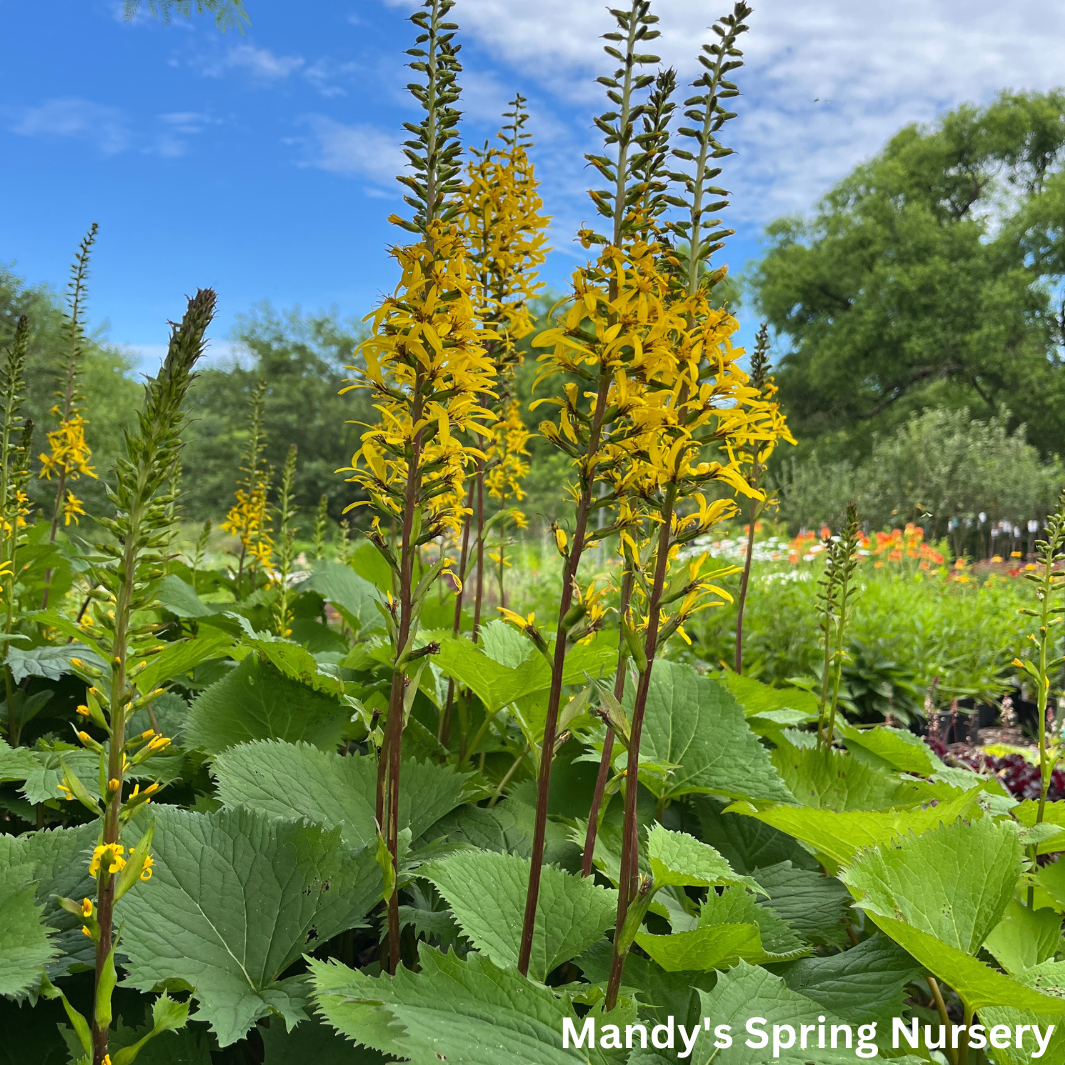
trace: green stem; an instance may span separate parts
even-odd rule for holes
[[[552,672],[538,780],[530,874],[519,953],[518,968],[522,975],[528,975],[546,836],[547,808],[567,645],[566,617],[572,604],[573,588],[583,550],[591,506],[594,477],[594,459],[599,447],[610,377],[604,372],[600,377],[586,458],[581,471],[581,484],[573,538],[563,571],[563,581],[552,663]]]
[[[943,996],[937,980],[933,976],[928,976],[927,981],[933,996],[942,1024],[946,1026],[946,1032],[950,1031],[951,1023]],[[959,1065],[957,1054],[949,1046],[943,1051],[952,1065]]]
[[[528,755],[531,749],[531,744],[527,743],[524,749],[514,761],[500,782],[493,797],[488,804],[489,809],[493,808],[498,802],[502,795],[507,785],[519,767],[522,762]]]
[[[661,602],[668,565],[671,529],[677,494],[677,484],[669,483],[661,509],[661,521],[648,614],[648,622],[644,648],[646,666],[641,672],[635,697],[626,767],[625,810],[622,834],[622,851],[614,951],[606,995],[605,1007],[608,1012],[615,1007],[623,973],[627,948],[622,942],[622,933],[630,901],[635,895],[638,885],[638,857],[637,814],[638,768],[643,726],[650,683],[657,647]]]
[[[582,876],[586,877],[592,874],[595,844],[598,831],[599,814],[611,767],[615,735],[613,729],[608,728],[606,734],[590,810],[582,862]],[[623,698],[626,681],[627,651],[624,639],[620,639],[613,696],[619,704]],[[619,617],[623,619],[627,617],[633,581],[633,573],[631,564],[626,555],[626,564],[622,579],[619,609]]]
[[[755,502],[751,500],[749,519],[750,523],[746,548],[744,567],[742,573],[737,609],[737,617],[735,659],[735,670],[736,674],[742,674],[743,650],[743,627],[745,606],[749,583],[749,579],[752,563],[756,521],[762,509]],[[753,486],[757,488],[757,476],[753,480]]]

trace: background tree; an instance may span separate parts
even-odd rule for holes
[[[871,446],[866,428],[896,425],[924,406],[968,406],[980,419],[1022,409],[1033,440],[1044,453],[1065,447],[1065,428],[1058,414],[1065,384],[1062,368],[1065,316],[1061,295],[1065,264],[1061,233],[1065,218],[1065,91],[1002,94],[988,107],[963,106],[943,116],[933,128],[910,126],[897,133],[874,159],[858,167],[825,196],[811,218],[783,217],[767,227],[768,251],[748,277],[756,302],[773,329],[792,343],[776,369],[781,397],[796,435],[838,454]]]
[[[203,369],[199,386],[191,392],[189,400],[191,418],[183,460],[186,474],[183,502],[186,517],[197,520],[224,515],[230,503],[233,470],[238,463],[246,431],[245,416],[252,391],[260,379],[267,382],[262,421],[267,441],[265,462],[281,470],[290,444],[296,444],[300,455],[299,472],[295,482],[294,502],[305,516],[313,515],[322,495],[327,495],[329,515],[336,521],[351,498],[351,489],[335,474],[358,445],[359,427],[347,421],[372,421],[369,399],[362,392],[339,397],[354,349],[366,333],[357,322],[339,319],[334,312],[305,315],[298,309],[280,313],[264,302],[249,315],[240,317],[231,338],[246,350],[247,357]]]
[[[169,23],[174,12],[189,18],[195,9],[196,14],[210,14],[214,16],[216,24],[223,32],[230,28],[238,28],[243,34],[245,24],[251,24],[244,6],[243,0],[147,0],[146,7],[153,16],[162,17],[165,22]],[[125,16],[128,22],[133,18],[141,7],[141,0],[125,0]]]

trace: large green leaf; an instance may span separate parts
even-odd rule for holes
[[[1062,942],[1061,915],[1051,908],[1032,909],[1011,898],[999,922],[985,939],[984,946],[1007,972],[1016,976],[1042,963],[1053,959]]]
[[[816,858],[789,835],[767,824],[725,810],[722,801],[705,796],[696,796],[691,801],[691,807],[697,815],[702,839],[716,848],[738,872],[749,873],[789,860],[796,867],[819,871],[821,867]]]
[[[335,698],[310,690],[306,685],[284,676],[270,665],[260,662],[255,655],[250,655],[227,675],[205,690],[191,705],[185,741],[214,755],[239,743],[260,739],[281,739],[293,742],[303,740],[321,748],[329,749],[337,746],[352,713]]]
[[[971,823],[961,820],[931,829],[920,836],[906,836],[894,844],[863,852],[840,875],[864,911],[900,920],[970,955],[975,955],[1001,917],[1017,886],[1023,867],[1023,851],[1015,825],[984,818]]]
[[[819,706],[817,698],[806,690],[794,687],[782,688],[773,687],[748,676],[727,669],[716,676],[715,680],[728,689],[741,705],[747,717],[785,710],[799,711],[804,720],[817,721],[819,714]]]
[[[1059,833],[1047,840],[1038,844],[1037,853],[1041,855],[1065,850],[1065,801],[1059,800],[1044,804],[1042,823],[1060,828]],[[1012,809],[1011,813],[1018,823],[1027,828],[1032,828],[1037,822],[1039,804],[1038,800],[1027,800],[1018,804]]]
[[[163,981],[180,980],[193,987],[198,1006],[197,1019],[209,1022],[223,1047],[242,1037],[257,1019],[275,1012],[290,1025],[306,1018],[302,978],[280,979],[296,959],[341,931],[355,926],[380,897],[383,881],[371,847],[353,856],[341,843],[339,829],[328,832],[314,826],[281,822],[249,809],[223,810],[208,816],[161,806],[156,810],[153,843],[155,873],[150,882],[131,891],[124,900],[122,948],[128,959],[128,985],[146,991]]]
[[[511,668],[516,668],[537,652],[530,640],[511,626],[500,620],[493,620],[482,626],[479,633],[479,642],[490,659]]]
[[[198,596],[193,587],[176,575],[170,574],[162,580],[156,594],[157,602],[171,613],[180,618],[203,618],[218,614],[223,608],[216,604],[205,604]]]
[[[10,846],[0,849],[0,995],[16,995],[39,985],[46,966],[57,954],[57,948],[49,939],[50,930],[41,922],[42,909],[35,897],[35,886],[32,879],[33,867],[19,847]],[[5,842],[13,837],[0,837]]]
[[[817,1049],[816,1032],[809,1032],[807,1049],[801,1049],[801,1025],[813,1025],[824,1015],[827,1032],[832,1024],[845,1023],[843,1019],[827,1010],[819,1003],[793,990],[779,977],[765,970],[740,962],[732,971],[720,975],[714,989],[709,992],[699,991],[703,1015],[712,1019],[714,1025],[729,1024],[732,1029],[732,1047],[717,1050],[710,1032],[701,1036],[689,1061],[695,1065],[760,1065],[770,1061],[784,1065],[803,1065],[814,1060],[819,1065],[852,1064],[857,1060],[854,1049]],[[781,1050],[779,1058],[772,1056],[772,1044],[760,1049],[746,1045],[750,1041],[758,1041],[746,1033],[748,1018],[765,1018],[764,1030],[771,1035],[774,1025],[790,1025],[796,1035],[795,1048]],[[882,1060],[876,1056],[864,1060]]]
[[[803,944],[780,916],[761,901],[740,887],[727,887],[721,893],[709,892],[701,905],[698,920],[699,928],[711,928],[719,925],[741,923],[753,923],[759,927],[762,948],[767,958],[777,959],[796,956],[806,953]]]
[[[637,933],[636,942],[665,972],[704,971],[729,968],[742,958],[749,958],[757,962],[766,959],[758,926],[753,923],[735,923],[663,935],[657,935],[642,931]]]
[[[514,972],[499,968],[482,955],[471,954],[466,960],[423,946],[420,953],[421,972],[400,968],[395,976],[372,977],[339,964],[310,961],[315,1000],[322,1016],[351,1039],[417,1065],[440,1065],[441,1061],[469,1065],[498,1065],[507,1060],[525,1065],[605,1065],[606,1055],[595,1049],[563,1049],[563,1021],[568,1018],[579,1030],[582,1025],[569,1006],[548,989],[532,983]]]
[[[514,667],[492,658],[465,638],[449,637],[440,641],[440,651],[433,661],[444,673],[475,693],[490,713],[528,695],[545,690],[550,686],[550,668],[544,656],[537,653],[526,658]],[[595,641],[588,645],[577,645],[566,654],[563,684],[583,684],[588,676],[595,678],[611,673],[616,660],[616,650],[609,647],[605,641]]]
[[[419,874],[430,880],[446,900],[468,940],[497,965],[513,968],[517,963],[530,868],[530,860],[493,851],[463,852],[423,868]],[[575,877],[551,866],[543,867],[529,974],[542,981],[554,968],[589,948],[616,920],[617,892],[597,886],[591,878]]]
[[[332,604],[356,632],[364,634],[375,629],[383,628],[383,617],[375,604],[382,598],[373,584],[356,573],[350,566],[335,561],[322,561],[317,563],[310,577],[297,587],[300,592],[313,591]]]
[[[847,747],[853,752],[861,752],[870,756],[869,761],[904,772],[930,777],[944,765],[921,738],[907,731],[881,725],[864,729],[859,729],[841,721],[837,727]]]
[[[20,790],[28,803],[37,804],[61,798],[62,794],[57,787],[64,777],[61,760],[79,777],[91,794],[99,798],[99,757],[91,751],[72,747],[65,749],[59,748],[54,750],[34,749],[32,754],[36,762],[36,768],[25,775],[25,781]]]
[[[904,922],[871,912],[870,916],[874,923],[933,974],[954,989],[972,1009],[980,1011],[989,1006],[1003,1006],[1032,1011],[1044,1017],[1060,1014],[1062,1010],[1062,998],[1040,993],[933,936]]]
[[[890,939],[880,934],[876,934],[854,947],[829,956],[805,958],[792,963],[780,973],[787,985],[848,1022],[862,1024],[876,1021],[881,1030],[890,1029],[891,1019],[904,1013],[906,993],[905,985],[921,975],[922,969],[909,955]]]
[[[376,758],[358,755],[344,757],[303,742],[293,744],[279,740],[261,740],[231,747],[217,757],[212,768],[218,784],[218,796],[227,807],[245,806],[285,820],[304,818],[328,828],[340,827],[346,844],[357,849],[376,839]],[[471,774],[457,773],[453,767],[406,759],[401,768],[399,829],[410,828],[415,841],[438,820],[465,801]]]
[[[490,850],[517,855],[524,858],[531,858],[535,813],[534,808],[513,796],[491,808],[468,805],[456,809],[436,823],[426,835],[426,840],[439,839],[452,843],[467,844],[478,850]],[[571,842],[569,834],[564,826],[549,819],[546,828],[545,864],[563,865],[567,858],[579,853],[579,849]]]
[[[980,1013],[980,1020],[988,1029],[996,1025],[1005,1025],[1016,1036],[1018,1025],[1038,1025],[1045,1049],[1039,1054],[1032,1031],[1024,1032],[1022,1036],[1022,1046],[1017,1048],[1015,1038],[1008,1049],[993,1048],[990,1052],[997,1065],[1030,1065],[1065,1061],[1065,1000],[1065,967],[1065,963],[1048,961],[1035,966],[1018,975],[1018,980],[1026,986],[1057,996],[1063,1009],[1058,1017],[1050,1017],[1025,1010],[1002,1007],[985,1007]],[[1046,1043],[1047,1030],[1050,1024],[1054,1024],[1054,1031]]]
[[[749,725],[756,734],[768,738],[774,743],[780,742],[785,728],[805,725],[818,719],[818,701],[811,693],[794,687],[782,689],[769,686],[748,676],[726,670],[716,676],[715,680],[729,690],[742,706]]]
[[[96,882],[88,873],[93,848],[98,834],[98,824],[91,822],[72,828],[60,828],[25,834],[15,839],[21,861],[32,863],[37,902],[43,908],[43,922],[56,931],[51,943],[57,948],[57,957],[48,966],[49,977],[54,978],[83,968],[91,968],[94,963],[94,948],[92,942],[82,934],[82,920],[64,910],[57,904],[57,896],[79,900],[96,894]]]
[[[356,1046],[330,1026],[313,1017],[289,1031],[279,1024],[259,1028],[265,1053],[264,1065],[382,1065],[386,1060],[378,1051]]]
[[[722,855],[711,846],[696,839],[687,833],[670,831],[656,824],[648,834],[647,847],[651,872],[658,887],[670,886],[687,887],[711,887],[729,885],[744,885],[755,891],[759,890],[759,883],[747,876],[736,873]]]
[[[85,647],[75,643],[56,645],[47,644],[24,649],[14,645],[9,646],[6,663],[11,672],[14,681],[19,684],[29,676],[36,676],[56,681],[66,674],[75,673],[70,660],[77,657],[91,662],[95,665],[102,665],[97,656]]]
[[[841,946],[846,937],[844,925],[844,914],[850,903],[850,897],[845,887],[836,879],[811,870],[794,867],[789,860],[760,870],[753,877],[769,897],[761,902],[774,912],[807,943]]]
[[[648,695],[640,758],[657,763],[671,763],[678,767],[666,778],[641,772],[641,780],[657,797],[665,799],[693,793],[712,793],[729,797],[788,802],[793,799],[771,763],[765,749],[748,726],[739,703],[723,686],[698,674],[693,668],[661,659],[654,664]],[[633,693],[629,691],[626,704],[631,715]]]
[[[960,817],[980,816],[978,801],[983,788],[976,788],[949,801],[926,809],[896,810],[873,812],[854,811],[841,813],[823,808],[779,805],[760,810],[747,803],[736,803],[726,809],[726,814],[736,814],[756,819],[791,836],[823,854],[836,863],[847,864],[861,849],[879,847],[908,833],[921,834],[938,825],[951,823]]]
[[[772,761],[792,794],[805,807],[833,809],[838,812],[857,811],[876,811],[925,803],[931,800],[946,797],[950,789],[940,785],[939,790],[924,781],[904,780],[897,771],[863,763],[848,753],[835,749],[828,751],[783,745],[772,752]]]
[[[240,659],[256,651],[262,661],[267,662],[288,679],[300,682],[316,692],[336,698],[347,704],[344,683],[336,673],[323,668],[307,648],[293,641],[261,633],[249,634],[231,651],[234,658]]]
[[[0,782],[11,781],[24,781],[39,768],[39,764],[33,753],[29,749],[22,747],[13,748],[4,740],[0,738]]]
[[[219,629],[204,627],[195,638],[172,643],[152,659],[137,679],[139,690],[146,693],[202,663],[217,658],[225,657],[234,643],[232,636]]]

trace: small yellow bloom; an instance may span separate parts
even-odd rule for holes
[[[83,917],[88,918],[92,917],[94,910],[92,901],[88,898],[84,898],[81,910]]]
[[[105,872],[112,875],[122,870],[127,863],[123,856],[125,852],[124,846],[118,843],[97,845],[94,850],[89,869],[90,876],[98,876],[102,864],[105,868]]]
[[[144,864],[140,876],[140,880],[146,882],[150,880],[152,876],[152,868],[154,864],[154,861],[151,855],[147,855],[144,860]]]

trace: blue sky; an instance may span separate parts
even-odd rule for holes
[[[402,121],[412,118],[402,54],[411,38],[408,0],[246,0],[253,24],[245,36],[218,33],[207,18],[123,21],[121,0],[0,0],[0,195],[0,259],[31,281],[61,286],[77,242],[92,220],[101,225],[93,266],[90,315],[113,342],[134,347],[150,364],[187,292],[211,284],[221,295],[214,350],[224,355],[234,318],[262,301],[362,316],[395,280],[385,249],[397,235],[385,218],[401,205],[395,181]],[[1006,20],[990,0],[756,0],[737,119],[727,138],[739,151],[726,164],[725,182],[735,193],[727,219],[738,231],[721,259],[737,270],[758,250],[761,227],[782,212],[807,210],[827,188],[907,121],[927,121],[963,100],[986,101],[1002,87],[1046,89],[1060,83],[1065,16],[1056,0],[1016,0]],[[599,0],[460,0],[454,13],[463,30],[465,137],[476,144],[494,133],[505,103],[517,89],[530,98],[538,168],[548,209],[556,218],[545,279],[558,290],[581,253],[571,240],[574,227],[590,215],[582,153],[596,147],[590,117],[604,107],[594,76],[605,72],[598,35],[611,27]],[[718,9],[692,0],[657,0],[663,28],[662,56],[690,78],[697,49]]]

